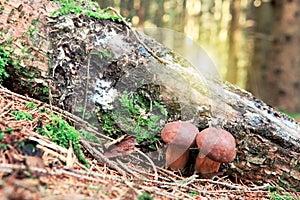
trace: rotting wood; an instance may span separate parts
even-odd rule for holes
[[[181,119],[191,120],[199,127],[208,126],[202,122],[217,120],[219,124],[232,133],[236,139],[238,152],[235,161],[227,165],[223,165],[220,170],[224,175],[228,175],[232,180],[236,179],[243,182],[250,180],[258,184],[264,184],[266,181],[273,185],[275,183],[285,188],[293,188],[299,191],[299,169],[298,164],[300,149],[300,144],[299,135],[300,129],[299,124],[257,99],[251,94],[232,85],[220,81],[210,80],[206,78],[207,82],[211,85],[211,88],[219,88],[215,91],[210,91],[212,96],[204,97],[204,106],[208,106],[206,102],[213,102],[214,109],[211,115],[207,115],[181,116]],[[123,38],[120,48],[113,46],[111,41],[102,44],[102,49],[107,49],[111,56],[103,60],[104,65],[100,67],[102,75],[112,81],[118,81],[122,75],[117,71],[129,73],[133,70],[137,69],[145,72],[152,67],[159,72],[159,70],[171,70],[170,68],[166,69],[164,65],[144,55],[138,51],[139,43],[124,29],[125,34],[119,31],[123,26],[119,24],[110,24],[106,22],[102,25],[108,30],[113,30],[118,34],[117,39]],[[171,57],[177,57],[173,52],[161,46],[147,37],[140,35],[146,45],[156,50],[155,54],[160,56]],[[197,106],[202,106],[201,102],[184,106],[190,106],[190,110],[197,110]],[[111,31],[106,31],[99,33],[102,37],[110,37]],[[91,74],[95,74],[95,66],[91,65],[89,68]],[[162,99],[167,99],[170,93],[162,93]],[[114,71],[109,71],[114,68],[115,63],[117,63],[118,68]],[[95,85],[95,80],[94,78],[89,85]],[[126,41],[125,39],[132,39],[132,43]],[[78,89],[79,85],[70,86]],[[120,87],[126,89],[126,84]],[[166,105],[171,102],[165,101]],[[77,16],[72,19],[76,21]],[[150,74],[150,79],[154,78]],[[71,94],[73,90],[68,91]],[[221,91],[221,95],[217,94]],[[97,60],[97,57],[92,58]]]

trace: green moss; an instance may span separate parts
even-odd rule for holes
[[[155,143],[160,140],[159,134],[167,117],[168,113],[165,107],[161,104],[155,101],[151,102],[147,96],[143,92],[129,94],[125,91],[118,100],[120,105],[118,108],[113,111],[106,112],[99,116],[102,130],[110,136],[114,137],[118,137],[123,134],[126,133],[132,134],[136,136],[136,141],[141,144],[145,142],[148,143],[151,149],[155,149]]]
[[[4,151],[8,150],[8,146],[5,144],[0,142],[0,149],[3,149]]]
[[[18,121],[21,120],[25,120],[27,119],[32,121],[33,120],[33,116],[32,115],[28,113],[23,111],[15,110],[16,111],[12,111],[12,113]]]
[[[282,195],[275,192],[269,195],[270,200],[293,200],[296,199],[291,196],[291,195],[287,193]]]
[[[105,49],[101,51],[96,51],[98,52],[94,51],[90,53],[92,54],[96,54],[99,58],[104,59],[112,59],[112,55],[113,55],[111,51],[110,53],[110,50]]]
[[[4,79],[9,77],[9,75],[6,70],[7,67],[12,63],[13,63],[13,60],[11,58],[11,52],[7,50],[6,50],[4,46],[0,46],[0,84],[2,83]]]
[[[48,88],[47,87],[43,87],[42,92],[44,95],[48,96]]]
[[[194,197],[198,195],[200,193],[198,191],[194,190],[193,190],[188,194],[192,197]]]
[[[38,109],[40,113],[47,113],[47,109],[42,107],[43,108],[40,108]]]
[[[89,165],[87,160],[86,160],[84,155],[80,147],[79,138],[79,134],[74,127],[70,126],[66,121],[62,119],[58,116],[54,114],[50,116],[51,121],[50,123],[45,125],[45,130],[41,130],[41,129],[38,130],[41,134],[46,135],[54,142],[63,147],[68,149],[70,147],[70,143],[69,142],[71,141],[75,154],[81,163],[88,167]]]
[[[0,131],[0,142],[4,137],[4,132]]]
[[[2,143],[3,138],[4,140],[4,134],[5,134],[0,128],[0,149],[7,150],[8,148],[6,144],[4,143]]]
[[[299,118],[300,120],[300,113],[288,113],[288,116],[292,118],[292,119],[296,119]]]
[[[152,195],[148,193],[144,193],[140,195],[139,195],[137,199],[140,200],[153,200],[155,199],[151,196]]]
[[[161,131],[162,127],[160,121],[166,119],[167,115],[167,112],[164,106],[155,101],[154,100],[153,105],[149,105],[153,102],[149,102],[143,93],[139,94],[131,93],[133,94],[127,94],[125,91],[122,96],[120,101],[122,106],[123,111],[121,111],[122,115],[116,120],[120,123],[125,124],[125,129],[138,137],[136,139],[138,143],[145,141],[152,143],[159,140],[159,137],[156,135]],[[124,118],[124,116],[129,116],[128,118]]]
[[[89,141],[96,143],[101,144],[101,141],[94,133],[86,131],[85,129],[81,129],[77,132],[79,132],[80,136],[81,137]]]
[[[10,127],[6,127],[3,131],[0,127],[0,149],[3,149],[4,151],[8,150],[8,146],[7,146],[6,142],[3,141],[3,140],[5,136],[5,134],[11,134],[15,131]]]
[[[14,82],[14,86],[17,84],[20,88],[22,87],[34,90],[30,83],[35,77],[35,72],[31,71],[30,71],[25,67],[21,66],[21,62],[29,56],[30,58],[30,51],[29,47],[24,47],[21,51],[22,55],[17,55],[13,52],[15,51],[14,47],[11,42],[15,40],[15,38],[11,37],[6,38],[4,37],[7,33],[6,29],[0,33],[0,41],[4,41],[0,44],[0,83],[3,83],[4,80],[7,80],[7,82]]]
[[[2,132],[10,134],[13,133],[14,130],[10,127],[8,127]]]
[[[284,115],[285,115],[290,118],[295,120],[295,119],[300,117],[300,113],[289,113],[282,110],[278,110]]]
[[[31,24],[28,28],[27,32],[23,34],[22,38],[15,38],[10,36],[7,29],[0,32],[0,83],[4,83],[2,84],[9,89],[22,94],[26,93],[32,97],[37,98],[41,100],[47,100],[48,95],[42,92],[42,84],[37,84],[34,79],[40,71],[37,67],[32,65],[34,60],[39,57],[45,55],[40,55],[40,52],[35,49],[35,47],[39,47],[39,43],[41,40],[41,36],[36,35],[40,26],[44,26],[43,22],[41,22],[38,18],[31,20]],[[14,48],[18,48],[17,52]],[[21,44],[19,45],[16,47],[16,44]]]
[[[53,15],[66,15],[72,13],[80,14],[84,13],[88,17],[93,17],[99,19],[109,19],[109,20],[121,22],[122,18],[118,16],[112,15],[109,10],[105,9],[100,9],[98,5],[96,3],[89,0],[85,1],[65,0],[55,0],[55,2],[59,2],[60,6],[58,10],[53,12]]]
[[[25,107],[29,109],[35,109],[37,107],[35,103],[31,102],[29,102],[25,104]]]
[[[100,121],[100,125],[103,132],[104,132],[109,136],[114,137],[118,137],[122,135],[122,132],[123,131],[119,130],[117,122],[114,120],[113,113],[111,112],[105,112],[105,113],[99,116]]]

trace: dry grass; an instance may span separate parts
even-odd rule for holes
[[[87,168],[78,162],[71,149],[66,149],[55,144],[48,138],[39,134],[35,131],[38,124],[45,124],[48,119],[48,115],[39,110],[45,109],[51,112],[58,114],[74,124],[80,125],[90,130],[94,129],[83,121],[68,113],[57,108],[30,98],[13,93],[0,86],[0,129],[4,137],[1,141],[0,155],[0,200],[9,199],[134,199],[141,198],[143,194],[148,193],[156,199],[269,199],[270,192],[267,191],[265,186],[260,187],[253,185],[234,184],[225,177],[221,178],[217,177],[213,179],[200,179],[196,176],[187,177],[183,177],[171,171],[155,166],[143,153],[138,151],[136,155],[131,155],[139,164],[130,163],[119,160],[115,161],[105,159],[104,155],[99,157],[102,149],[98,149],[96,154],[90,154],[94,147],[88,141],[82,140],[82,144],[86,149],[85,153],[91,167]],[[41,154],[29,155],[24,148],[20,147],[20,143],[30,144],[34,143]],[[33,116],[32,120],[27,119],[21,120],[17,120],[11,112],[15,110],[23,111]],[[37,107],[33,109],[26,108],[27,102],[33,102]],[[148,166],[148,168],[144,168],[140,166]],[[296,197],[296,193],[290,195]],[[102,137],[101,132],[98,137]],[[143,162],[144,165],[138,165]]]

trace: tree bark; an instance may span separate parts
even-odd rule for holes
[[[48,63],[49,61],[47,55],[50,45],[49,40],[47,40],[48,34],[48,30],[45,25],[46,21],[46,17],[59,7],[53,2],[42,0],[27,1],[9,0],[9,1],[0,1],[1,10],[0,25],[1,34],[0,39],[0,44],[7,49],[13,49],[13,53],[10,55],[14,60],[17,67],[11,66],[7,66],[5,70],[9,73],[10,76],[4,80],[4,85],[11,90],[19,93],[29,95],[44,101],[49,97],[47,92],[48,84]]]
[[[272,18],[272,11],[270,3],[263,3],[258,7],[253,7],[251,10],[253,14],[253,19],[256,23],[254,30],[254,34],[252,35],[253,39],[254,46],[251,61],[251,65],[248,69],[247,74],[248,74],[246,86],[247,91],[251,92],[258,97],[260,97],[264,90],[262,86],[264,81],[264,75],[263,77],[264,72],[263,72],[266,67],[268,60],[270,49],[270,41]]]
[[[278,0],[274,0],[272,4],[273,11],[272,28],[272,38],[268,62],[265,69],[262,73],[261,98],[270,104],[288,112],[296,112],[300,111],[300,79],[299,81],[300,73],[300,60],[299,56],[300,48],[300,17],[299,13],[300,5],[300,1]]]
[[[91,98],[96,91],[100,80],[112,83],[106,90],[114,89],[121,92],[126,91],[136,91],[139,85],[149,95],[149,99],[164,102],[169,112],[168,121],[179,120],[190,121],[196,125],[200,130],[207,127],[209,123],[222,127],[232,133],[236,140],[237,146],[237,157],[232,163],[221,166],[220,170],[224,175],[228,175],[233,181],[246,183],[251,182],[258,184],[268,183],[275,186],[280,186],[286,189],[300,191],[300,171],[299,167],[300,153],[300,125],[296,122],[257,99],[251,94],[230,84],[224,83],[212,74],[190,65],[186,60],[143,34],[138,34],[125,23],[118,23],[107,20],[90,18],[83,15],[71,14],[59,17],[53,17],[49,20],[42,19],[49,29],[46,41],[52,43],[47,52],[52,62],[47,66],[49,72],[46,76],[51,79],[51,103],[76,113],[79,108],[85,110],[85,116],[90,116],[93,112]],[[16,4],[9,3],[5,11],[15,9]],[[17,26],[5,26],[9,31],[13,32],[12,28]],[[208,70],[212,63],[206,62]],[[35,78],[47,79],[41,76]],[[7,20],[1,23],[7,24]]]
[[[102,9],[109,7],[114,7],[115,5],[114,1],[108,0],[97,0],[97,2],[101,8]]]
[[[228,64],[226,76],[226,80],[232,83],[233,84],[237,84],[238,66],[238,41],[239,27],[240,5],[240,1],[238,0],[232,0],[231,3],[231,16],[232,16],[229,27],[229,51]]]

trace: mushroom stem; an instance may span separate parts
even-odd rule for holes
[[[196,141],[198,147],[200,151],[196,160],[195,166],[195,170],[203,174],[218,172],[219,166],[220,168],[220,163],[228,163],[233,161],[236,155],[235,145],[236,146],[234,137],[228,132],[224,130],[211,127],[203,130],[197,134]]]
[[[200,156],[200,152],[196,159],[195,168],[196,171],[201,173],[202,174],[214,173],[218,172],[220,165],[220,163],[212,160],[206,156],[204,157]]]
[[[188,161],[189,157],[189,149],[188,149],[185,151],[180,153],[180,155],[176,156],[176,149],[174,153],[174,148],[171,148],[171,146],[169,146],[166,153],[166,165],[170,167],[172,170],[176,170],[184,168]]]
[[[162,140],[168,144],[168,146],[166,152],[166,165],[172,169],[174,170],[183,169],[186,165],[188,163],[189,157],[189,148],[193,146],[195,146],[195,139],[198,133],[198,130],[196,126],[192,124],[187,122],[176,121],[174,122],[168,123],[163,129],[161,132],[161,136]]]

